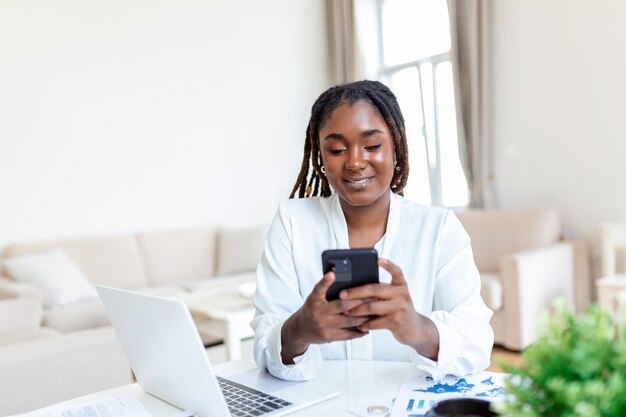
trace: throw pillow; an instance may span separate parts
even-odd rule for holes
[[[4,261],[5,266],[14,279],[18,281],[35,285],[41,289],[44,306],[50,308],[58,307],[84,300],[98,298],[95,288],[84,276],[78,268],[62,250],[56,250],[11,258]]]
[[[251,226],[240,228],[223,228],[218,232],[217,241],[217,263],[216,274],[217,276],[233,274],[244,272],[255,271],[263,250],[267,231],[267,226]]]

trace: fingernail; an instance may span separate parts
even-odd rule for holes
[[[343,299],[347,297],[348,296],[348,292],[346,290],[342,290],[344,291],[341,291],[339,296],[340,296],[341,299]]]

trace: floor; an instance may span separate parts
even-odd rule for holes
[[[497,362],[499,360],[506,362],[504,363],[511,364],[517,366],[521,365],[523,362],[522,358],[519,352],[514,352],[498,346],[495,346],[492,351],[491,360],[491,366],[486,370],[497,372],[503,371]]]
[[[508,363],[516,365],[520,365],[522,361],[521,355],[517,352],[510,351],[500,347],[494,347],[491,357],[491,366],[487,369],[490,371],[500,372],[502,370],[496,362],[498,358]],[[226,361],[226,353],[222,344],[208,348],[207,351],[208,355],[212,364],[218,364]],[[247,339],[242,344],[242,359],[253,361],[252,351],[253,347],[253,339]]]

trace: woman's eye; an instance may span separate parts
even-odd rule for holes
[[[365,149],[368,151],[373,151],[378,150],[381,146],[381,144],[377,144],[377,145],[366,146]]]
[[[346,149],[329,149],[329,152],[332,154],[340,154],[346,151]]]

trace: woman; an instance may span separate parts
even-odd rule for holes
[[[303,164],[290,200],[282,204],[272,224],[257,273],[257,291],[254,298],[257,314],[252,323],[255,333],[254,353],[257,364],[281,379],[304,380],[313,378],[323,359],[344,359],[412,361],[419,368],[439,379],[447,374],[463,375],[481,370],[488,366],[493,337],[489,321],[492,314],[480,298],[480,281],[471,250],[469,238],[452,212],[441,208],[420,206],[401,197],[408,175],[408,156],[404,122],[396,98],[388,88],[379,82],[361,81],[331,88],[322,94],[314,104],[305,140]],[[321,254],[325,249],[375,247],[380,255],[381,283],[341,291],[339,300],[326,301],[326,292],[336,277],[332,272],[322,275]]]

